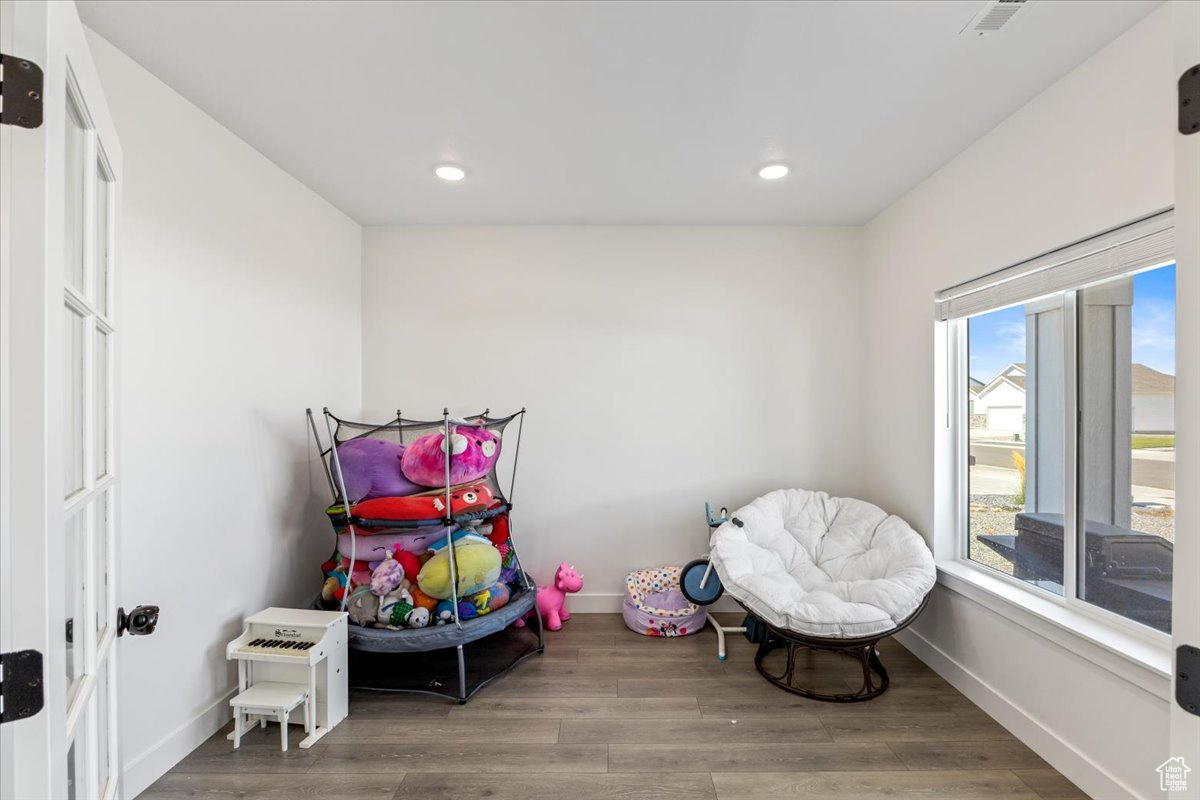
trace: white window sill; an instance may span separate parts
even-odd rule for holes
[[[989,569],[962,561],[938,561],[937,566],[941,585],[982,605],[1030,631],[1074,652],[1108,671],[1169,702],[1171,698],[1172,662],[1168,636],[1149,631],[1144,635],[1127,630],[1045,596],[1035,590],[1018,585],[994,574]]]

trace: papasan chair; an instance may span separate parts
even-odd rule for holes
[[[762,622],[766,630],[755,657],[756,669],[772,683],[793,693],[821,700],[849,702],[872,699],[887,690],[890,680],[876,650],[877,642],[909,625],[924,607],[937,578],[933,558],[924,540],[906,522],[868,503],[807,490],[788,489],[771,492],[738,510],[712,533],[710,560],[726,591]],[[856,659],[862,666],[862,687],[843,693],[824,693],[797,685],[797,648],[834,652]],[[782,647],[787,651],[782,673],[773,673],[763,665],[768,654]]]

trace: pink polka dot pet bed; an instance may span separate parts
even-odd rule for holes
[[[623,609],[624,622],[632,630],[643,635],[674,637],[696,633],[704,627],[706,616],[704,609],[687,601],[680,589],[680,567],[662,567],[634,571],[627,576]]]

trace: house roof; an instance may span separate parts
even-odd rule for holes
[[[1132,367],[1132,392],[1138,394],[1173,394],[1175,390],[1175,376],[1160,372],[1142,364],[1134,363]]]
[[[1131,369],[1132,394],[1173,394],[1175,390],[1175,376],[1157,371],[1143,364],[1135,363]],[[982,396],[1003,383],[1009,383],[1022,391],[1025,390],[1026,377],[1024,363],[1010,365],[982,388],[975,387],[976,379],[972,379],[971,389],[978,395]]]
[[[1025,390],[1025,363],[1012,363],[975,393],[981,397],[1004,383],[1010,383],[1022,392]]]

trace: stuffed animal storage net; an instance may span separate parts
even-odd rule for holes
[[[440,694],[465,702],[475,691],[543,646],[541,620],[536,608],[536,586],[523,571],[512,535],[510,514],[524,411],[496,418],[487,411],[468,417],[423,421],[397,417],[381,425],[343,420],[323,410],[329,446],[324,445],[311,410],[308,415],[334,501],[326,511],[335,533],[335,551],[322,566],[323,590],[313,606],[349,613],[350,684],[358,688]],[[513,622],[530,615],[538,618],[537,628],[509,629]],[[508,474],[507,493],[498,473]],[[504,433],[516,421],[515,436]]]

